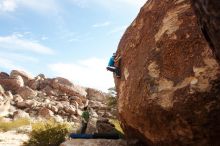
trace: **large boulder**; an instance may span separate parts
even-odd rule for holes
[[[87,124],[86,131],[85,133],[88,134],[92,134],[97,133],[97,127],[96,126],[97,118],[92,118],[94,117],[90,118]]]
[[[6,91],[10,90],[14,93],[16,93],[16,92],[19,88],[24,86],[24,82],[21,76],[17,76],[15,77],[1,78],[0,79],[0,83],[2,86]]]
[[[39,76],[38,76],[34,79],[29,81],[27,85],[28,86],[34,90],[41,90],[50,85],[51,85],[52,80],[50,79],[46,79],[42,78]]]
[[[3,79],[9,78],[9,75],[8,74],[4,72],[0,72],[0,78],[2,79],[5,78]]]
[[[33,90],[27,86],[23,86],[25,87],[21,87],[17,92],[17,94],[19,94],[22,98],[23,96],[23,99],[35,98],[33,97],[37,96],[37,92]]]
[[[74,106],[70,105],[69,106],[65,106],[64,111],[72,115],[73,113],[73,115],[76,114],[76,108]]]
[[[25,85],[30,79],[31,81],[33,79],[32,75],[29,74],[23,71],[13,70],[12,70],[10,74],[10,78],[11,77],[21,76],[24,81]]]
[[[17,94],[13,96],[13,101],[17,103],[18,102],[23,102],[25,100],[18,94]]]
[[[54,115],[54,113],[50,110],[47,108],[43,108],[45,107],[41,108],[38,112],[38,114],[41,118],[48,119],[52,118]]]
[[[119,116],[124,130],[128,138],[137,138],[143,141],[146,145],[153,146],[159,145],[163,146],[174,145],[182,146],[187,145],[198,146],[219,145],[220,119],[220,68],[212,52],[197,23],[197,21],[189,0],[149,0],[143,7],[137,17],[125,32],[119,44],[117,54],[121,56],[121,78],[115,78],[116,88],[119,96],[118,103]]]
[[[73,84],[75,85],[73,86],[75,91],[78,92],[81,96],[86,97],[87,93],[86,90],[87,89],[81,86]]]
[[[199,22],[201,29],[207,41],[209,42],[210,46],[211,47],[213,48],[215,53],[219,60],[220,60],[220,1],[218,0],[191,0],[192,2],[192,4]]]
[[[4,94],[7,99],[12,100],[13,99],[13,95],[12,95],[11,91],[6,91],[5,94]]]
[[[66,83],[61,82],[60,80],[55,78],[55,79],[52,80],[51,85],[52,88],[57,90],[61,93],[59,94],[65,94],[69,96],[77,96],[85,99],[87,93],[86,93],[85,89],[83,90],[78,90],[82,88],[78,88],[77,86],[70,86]]]
[[[7,116],[9,114],[9,110],[11,105],[10,104],[10,100],[3,100],[5,101],[0,101],[0,117],[3,116]]]
[[[0,94],[3,94],[5,92],[3,87],[0,85]]]
[[[20,109],[31,108],[31,106],[30,105],[25,102],[27,101],[21,101],[16,103],[16,107]]]
[[[87,94],[87,98],[91,100],[101,101],[102,102],[106,102],[108,98],[108,94],[105,93],[94,89],[92,88],[87,88],[86,90]]]
[[[29,114],[24,111],[20,110],[18,110],[13,113],[13,117],[14,121],[16,119],[26,118],[29,119],[30,118]]]
[[[57,84],[58,83],[69,86],[73,86],[72,82],[67,79],[60,77],[56,77],[55,80],[57,80]]]
[[[108,134],[113,133],[117,133],[117,130],[116,130],[114,125],[111,123],[110,123],[108,119],[99,119],[98,121],[97,119],[96,125],[98,133],[110,133]]]

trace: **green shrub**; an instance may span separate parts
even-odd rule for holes
[[[116,89],[115,87],[112,87],[108,89],[108,94],[107,105],[111,107],[116,107],[117,103],[117,97],[118,99]]]
[[[88,111],[84,111],[82,114],[82,118],[87,122],[89,121],[89,118],[90,116]]]
[[[32,125],[32,129],[33,129],[31,133],[30,132],[30,137],[29,141],[26,142],[22,145],[25,146],[59,146],[64,140],[65,142],[65,137],[66,137],[68,133],[70,128],[69,125],[60,123],[57,123],[53,121],[49,121],[45,122],[42,122],[36,123]]]
[[[117,103],[117,97],[109,96],[111,97],[108,97],[107,105],[111,107],[116,107]]]
[[[18,119],[13,121],[7,122],[3,121],[1,117],[0,120],[0,131],[5,131],[3,132],[7,131],[21,127],[26,125],[30,125],[28,124],[30,123],[28,119],[24,118]]]

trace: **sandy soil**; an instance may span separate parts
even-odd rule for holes
[[[126,141],[122,140],[117,140],[101,139],[73,139],[68,141],[67,141],[61,144],[60,146],[127,146]]]
[[[28,138],[27,134],[24,134],[16,133],[16,131],[9,131],[7,132],[0,132],[0,146],[21,146],[23,142],[28,140]]]

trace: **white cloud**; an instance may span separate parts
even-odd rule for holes
[[[36,11],[41,12],[56,11],[57,11],[58,7],[58,6],[55,0],[16,0],[18,4],[27,8],[29,8]]]
[[[16,9],[21,7],[26,8],[28,8],[35,11],[42,13],[42,12],[55,11],[55,12],[59,9],[57,4],[55,0],[2,0],[0,3],[0,12],[12,12],[16,10]]]
[[[124,31],[125,33],[125,31],[128,26],[126,25],[122,25],[124,26],[119,26],[114,28],[107,33],[107,35],[111,35],[117,33],[121,33],[121,35]]]
[[[48,37],[44,36],[42,36],[41,39],[42,40],[44,41],[50,39]]]
[[[18,32],[14,32],[13,35],[14,36],[15,36],[19,38],[23,38],[25,33],[23,34]]]
[[[78,6],[83,8],[88,6],[88,0],[69,0],[70,2]]]
[[[107,1],[99,0],[93,0],[94,2],[105,7],[118,7],[116,6],[121,5],[123,7],[129,7],[127,6],[132,7],[133,7],[137,8],[135,7],[140,7],[144,5],[144,3],[148,0],[105,0]]]
[[[0,67],[10,70],[16,69],[19,70],[25,70],[25,69],[21,67],[14,64],[14,62],[8,59],[4,58],[1,57],[0,60]]]
[[[0,68],[3,69],[7,69],[8,71],[15,70],[21,70],[27,73],[32,76],[32,73],[25,69],[24,67],[18,65],[17,66],[15,62],[9,59],[3,57],[3,59],[1,56],[0,61]]]
[[[79,42],[81,40],[78,38],[71,38],[67,41],[70,42]]]
[[[112,73],[107,71],[106,68],[106,67],[108,60],[106,59],[91,58],[89,59],[79,61],[76,63],[57,63],[49,65],[49,67],[56,75],[61,76],[67,78],[71,80],[75,83],[83,86],[90,87],[98,89],[105,91],[107,91],[107,89],[114,86],[113,78]]]
[[[5,58],[5,60],[10,60],[12,63],[12,61],[15,62],[26,62],[24,63],[29,62],[30,64],[30,62],[34,63],[38,63],[39,61],[38,59],[29,55],[29,56],[18,53],[4,52],[0,52],[0,58]]]
[[[107,22],[99,23],[93,25],[91,26],[97,28],[100,27],[105,27],[110,25],[110,22],[109,21],[105,21]]]
[[[26,72],[27,73],[32,74],[27,70],[25,70],[27,69],[23,67],[23,64],[21,67],[21,64],[26,63],[27,63],[27,62],[32,64],[33,66],[33,63],[38,63],[39,61],[38,59],[33,57],[24,55],[22,54],[16,53],[4,52],[0,52],[0,69],[5,70],[5,69],[9,71],[14,70],[21,70]]]
[[[54,53],[52,49],[40,44],[39,43],[28,40],[21,38],[16,35],[12,35],[8,36],[0,36],[0,51],[1,49],[3,50],[7,49],[8,50],[23,50],[37,53],[44,54],[52,54]]]
[[[2,0],[0,3],[0,11],[5,12],[10,12],[15,10],[17,6],[15,0]]]
[[[119,0],[120,1],[124,3],[126,3],[131,5],[142,6],[147,2],[147,0]],[[115,1],[118,1],[118,0],[115,0]],[[113,0],[114,1],[114,0]]]
[[[147,1],[148,0],[68,0],[70,1],[74,4],[75,4],[81,7],[87,7],[93,4],[110,9],[120,6],[125,7],[123,8],[132,7],[140,7],[144,5]]]
[[[59,4],[59,1],[57,0],[0,0],[0,12],[12,12],[19,8],[24,9],[22,8],[27,8],[35,11],[40,13],[47,14],[52,14],[46,12],[53,12],[56,14],[58,14],[62,10]],[[88,7],[99,6],[104,8],[109,9],[115,10],[115,8],[125,8],[122,10],[129,10],[126,8],[139,8],[144,5],[144,3],[148,0],[67,0],[65,1],[69,1],[75,5],[77,5],[80,7]]]
[[[64,41],[68,41],[69,43],[78,42],[85,42],[85,41],[93,39],[93,37],[92,37],[90,32],[84,33],[82,34],[69,31],[63,31],[61,37],[60,35],[60,39],[62,39]]]

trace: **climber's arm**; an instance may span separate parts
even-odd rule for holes
[[[114,61],[116,64],[121,58],[121,56],[117,56]]]

